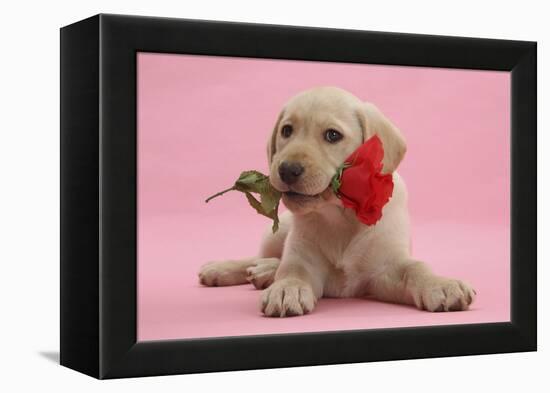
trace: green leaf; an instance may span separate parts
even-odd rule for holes
[[[331,184],[332,189],[335,194],[338,194],[339,189],[341,185],[341,183],[339,178],[336,174],[332,179]]]
[[[260,201],[257,200],[251,193],[247,192],[245,192],[245,194],[247,198],[249,203],[257,212],[258,213],[265,216],[267,214],[266,213],[262,207]]]
[[[265,211],[270,212],[277,209],[279,202],[281,198],[281,193],[276,190],[267,190],[259,195],[261,195],[261,202],[262,206]]]
[[[217,193],[206,199],[206,203],[213,199],[230,191],[235,190],[245,193],[249,204],[260,214],[272,219],[274,221],[272,229],[274,233],[279,229],[278,207],[282,194],[272,186],[269,180],[269,177],[257,171],[244,171],[238,178],[233,187]],[[259,194],[260,200],[253,196],[252,193]]]
[[[235,183],[244,186],[252,186],[252,187],[257,183],[265,179],[267,177],[261,173],[257,171],[245,171],[244,173],[243,171]]]
[[[264,209],[261,202],[256,199],[251,193],[247,192],[245,194],[247,198],[249,203],[257,212],[257,213],[267,217],[273,219],[274,222],[272,228],[273,234],[278,230],[279,224],[278,211],[277,213],[279,201],[277,201],[276,205],[273,209],[269,210]]]
[[[351,164],[344,162],[343,164],[338,167],[336,172],[331,181],[331,187],[334,193],[338,196],[339,190],[341,186],[341,178],[344,170],[349,167],[351,166]]]

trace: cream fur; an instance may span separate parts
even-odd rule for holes
[[[270,166],[270,179],[274,187],[282,192],[291,191],[305,195],[296,197],[284,194],[283,201],[289,210],[282,215],[280,229],[276,234],[266,231],[258,256],[242,260],[213,262],[203,266],[198,274],[202,285],[236,285],[250,282],[263,291],[261,295],[261,311],[268,316],[285,316],[302,315],[312,311],[320,297],[372,297],[384,301],[409,304],[428,311],[443,311],[466,310],[475,298],[475,291],[463,281],[434,275],[426,264],[411,257],[406,185],[395,170],[405,155],[406,143],[399,130],[375,107],[338,88],[323,87],[306,91],[292,98],[281,111],[268,144],[268,158]],[[366,226],[357,220],[353,211],[343,208],[340,201],[330,190],[329,183],[337,168],[363,141],[374,134],[378,134],[384,146],[384,172],[393,173],[394,191],[392,198],[384,208],[382,218],[375,226]],[[289,186],[279,179],[278,168],[282,161],[299,161],[306,170],[297,183]],[[338,130],[345,138],[332,145],[323,139],[324,131],[330,128]],[[279,132],[284,125],[291,125],[294,130],[290,138],[283,138]]]

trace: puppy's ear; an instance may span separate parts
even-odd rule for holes
[[[268,163],[271,165],[272,159],[276,151],[276,139],[279,128],[279,125],[281,120],[283,116],[284,110],[279,114],[279,115],[275,124],[274,128],[270,137],[268,141],[267,148]]]
[[[391,173],[396,170],[403,158],[406,152],[406,142],[400,131],[381,113],[377,107],[369,103],[363,103],[360,116],[364,141],[376,134],[382,142],[384,150],[383,167],[382,173]]]

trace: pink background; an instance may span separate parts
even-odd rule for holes
[[[138,340],[152,340],[451,324],[505,321],[510,320],[509,217],[509,96],[510,84],[509,73],[505,72],[346,64],[138,53]],[[204,198],[231,185],[241,171],[252,168],[267,172],[266,142],[279,111],[287,99],[302,90],[321,85],[338,86],[379,107],[403,132],[408,142],[408,154],[398,170],[409,187],[414,256],[430,263],[436,273],[466,279],[476,287],[478,298],[469,312],[428,313],[406,306],[359,299],[322,299],[313,313],[303,317],[277,319],[262,317],[258,308],[259,292],[248,286],[206,288],[198,285],[197,274],[200,266],[206,261],[255,255],[263,229],[271,223],[253,212],[241,194],[230,193],[206,205]]]

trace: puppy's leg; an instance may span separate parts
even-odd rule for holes
[[[258,289],[262,289],[266,288],[273,283],[275,273],[280,262],[279,258],[267,258],[253,257],[240,260],[231,260],[210,262],[202,266],[199,272],[199,281],[202,285],[209,286],[226,286],[239,285],[249,283],[253,284]]]
[[[253,265],[247,268],[247,280],[254,285],[256,289],[265,289],[273,283],[276,271],[280,263],[280,259],[276,258],[258,258]]]
[[[312,311],[317,301],[322,295],[324,283],[323,279],[324,273],[322,268],[313,269],[312,266],[305,261],[295,257],[289,260],[285,255],[285,261],[281,263],[276,273],[274,283],[262,292],[261,301],[261,310],[266,316],[275,317],[282,317],[303,315]]]
[[[247,269],[254,265],[256,258],[246,258],[248,259],[210,262],[202,266],[198,274],[200,284],[207,286],[224,286],[239,285],[248,283],[247,276]]]
[[[251,282],[256,288],[261,289],[268,287],[273,281],[282,253],[291,217],[287,214],[281,217],[280,229],[273,235],[270,227],[266,232],[263,238],[258,256],[239,260],[233,260],[213,262],[208,263],[202,266],[199,272],[199,279],[200,283],[206,286],[220,286],[239,285]]]
[[[369,293],[380,300],[414,305],[418,308],[429,311],[456,311],[467,310],[469,306],[475,299],[475,290],[463,281],[434,275],[425,263],[413,260],[405,259],[390,263],[382,273],[370,278],[368,287]]]

